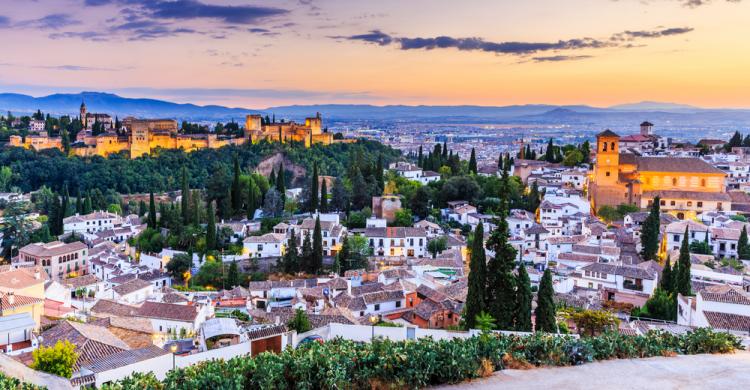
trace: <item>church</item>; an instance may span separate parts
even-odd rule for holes
[[[588,191],[593,210],[597,210],[603,206],[616,206],[622,204],[633,204],[643,209],[651,207],[655,197],[659,196],[661,211],[669,213],[680,219],[691,218],[704,211],[714,211],[731,210],[731,197],[727,194],[725,184],[726,173],[699,158],[642,156],[632,153],[620,153],[620,136],[610,130],[606,130],[596,135],[596,161],[589,179]]]

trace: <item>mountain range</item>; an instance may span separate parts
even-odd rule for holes
[[[601,108],[584,105],[556,105],[540,104],[501,106],[481,106],[467,105],[441,106],[421,105],[417,106],[399,105],[381,106],[358,104],[293,105],[254,109],[208,105],[182,104],[162,100],[142,98],[129,98],[102,92],[82,92],[77,94],[56,94],[39,97],[10,93],[0,93],[0,110],[17,114],[34,112],[38,109],[46,113],[77,115],[81,102],[86,102],[88,112],[103,112],[121,117],[130,116],[149,118],[173,118],[179,120],[202,121],[243,121],[245,115],[255,113],[274,115],[278,118],[300,120],[319,112],[326,120],[343,122],[364,121],[420,122],[433,123],[485,123],[556,124],[602,127],[635,126],[644,120],[676,127],[702,127],[727,129],[746,128],[750,123],[750,109],[711,109],[679,104],[647,101]]]

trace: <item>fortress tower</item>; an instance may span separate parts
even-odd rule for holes
[[[149,129],[147,121],[137,120],[133,120],[131,124],[131,139],[130,148],[131,158],[141,157],[144,154],[150,154]]]
[[[252,141],[252,135],[261,132],[262,128],[262,119],[261,115],[257,114],[247,115],[246,120],[244,132],[244,139]]]
[[[82,101],[79,114],[80,114],[80,118],[82,125],[84,129],[87,127],[87,119],[86,121],[87,109],[85,103]]]
[[[311,135],[317,135],[322,134],[322,121],[320,113],[316,113],[316,117],[306,118],[305,121],[305,126],[310,128],[311,130]]]

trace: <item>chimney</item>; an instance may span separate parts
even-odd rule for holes
[[[7,295],[8,302],[10,306],[14,305],[15,301],[14,293],[12,292],[8,292]]]
[[[42,277],[41,276],[39,268],[35,268],[34,277],[34,279],[38,280]]]

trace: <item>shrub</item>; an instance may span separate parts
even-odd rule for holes
[[[708,329],[700,329],[681,335],[675,335],[663,332],[651,332],[642,336],[630,336],[609,332],[593,337],[556,336],[541,333],[525,336],[488,333],[467,339],[436,340],[425,338],[414,341],[402,341],[376,340],[371,343],[360,343],[339,339],[324,343],[306,343],[295,349],[289,348],[278,355],[266,352],[253,357],[239,357],[228,360],[213,360],[169,372],[165,380],[159,384],[148,375],[135,375],[103,388],[112,390],[213,388],[220,389],[354,389],[385,388],[414,389],[486,376],[490,372],[504,368],[506,363],[514,367],[557,366],[575,365],[597,360],[703,353],[726,353],[742,348],[737,337],[726,333],[718,333]]]
[[[49,347],[41,346],[32,352],[33,359],[32,368],[70,379],[73,373],[72,369],[79,355],[75,351],[75,346],[67,340],[63,341],[59,341],[53,346]]]

